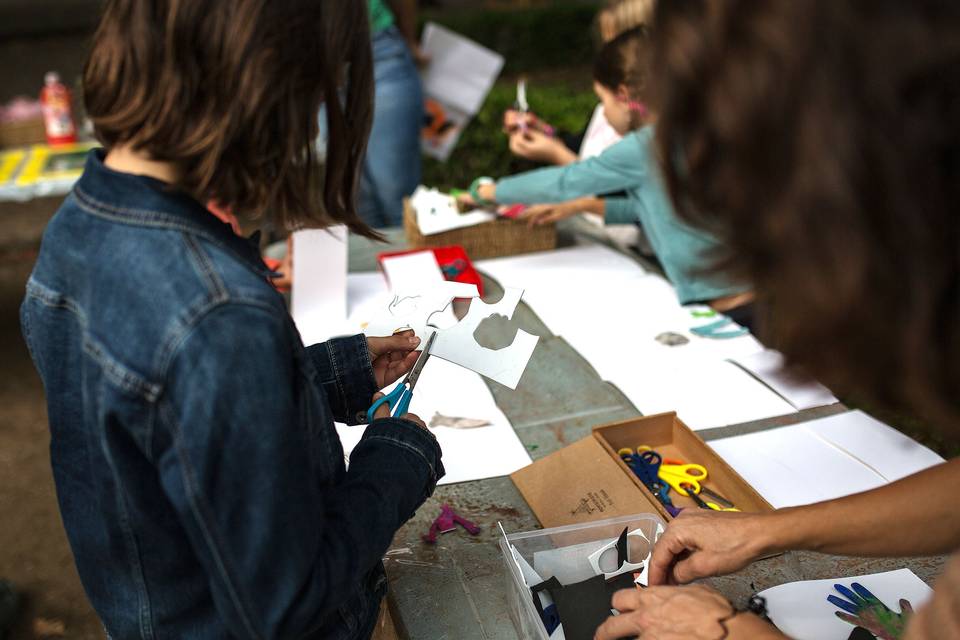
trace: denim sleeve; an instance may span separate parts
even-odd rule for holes
[[[366,423],[366,413],[370,406],[373,394],[378,391],[370,359],[365,335],[358,335],[350,337],[332,339],[326,342],[310,346],[306,350],[319,374],[319,379],[327,396],[335,420],[350,425]]]
[[[402,420],[378,420],[368,427],[346,474],[331,473],[342,451],[331,449],[334,426],[319,389],[306,383],[296,365],[299,343],[281,315],[272,309],[229,303],[209,313],[183,340],[169,367],[164,391],[158,402],[159,430],[169,438],[168,446],[158,446],[155,456],[162,486],[188,536],[193,552],[206,570],[215,607],[234,638],[299,638],[314,631],[342,606],[385,553],[396,532],[430,494],[443,471],[438,444],[429,432]]]
[[[496,184],[496,198],[499,202],[529,204],[547,202],[559,202],[589,195],[611,193],[635,188],[644,181],[649,171],[649,155],[645,151],[644,142],[635,134],[631,134],[606,150],[602,154],[564,166],[544,168],[501,179]]]

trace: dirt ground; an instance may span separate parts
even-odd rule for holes
[[[82,589],[60,519],[49,460],[49,438],[42,385],[33,367],[19,330],[18,309],[32,262],[27,255],[19,264],[0,263],[0,435],[0,577],[12,580],[24,596],[17,625],[9,640],[36,638],[32,628],[37,618],[63,622],[66,638],[82,640],[104,637],[101,626]]]

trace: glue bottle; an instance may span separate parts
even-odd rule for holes
[[[69,90],[61,81],[59,74],[55,72],[48,72],[45,76],[45,84],[40,94],[41,107],[45,126],[46,138],[49,145],[59,145],[77,142],[77,132],[71,109],[71,98]]]

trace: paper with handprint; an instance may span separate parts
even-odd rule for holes
[[[769,617],[784,634],[796,640],[847,640],[851,632],[851,624],[835,615],[838,607],[826,598],[827,594],[837,593],[834,585],[839,584],[852,591],[852,584],[856,583],[870,592],[878,601],[889,604],[895,614],[900,599],[908,600],[916,610],[921,607],[932,597],[932,589],[911,571],[905,568],[899,570],[868,575],[788,583],[762,591],[758,595],[765,597]],[[857,621],[857,625],[864,626],[863,621]]]

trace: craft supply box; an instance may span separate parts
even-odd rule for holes
[[[501,218],[473,226],[461,228],[430,235],[423,235],[417,223],[415,211],[407,198],[404,202],[404,229],[407,242],[410,248],[430,248],[454,245],[462,246],[472,260],[476,260],[556,249],[557,241],[556,225],[552,224],[530,227],[526,221]]]
[[[708,475],[702,484],[732,501],[743,512],[773,511],[769,503],[675,414],[672,412],[596,426],[591,435],[543,458],[511,475],[513,481],[543,526],[549,527],[587,522],[599,519],[637,513],[655,513],[667,521],[672,519],[663,506],[643,484],[617,453],[620,448],[636,449],[640,445],[648,445],[666,458],[674,458],[706,467]],[[682,508],[697,508],[692,500],[671,490],[670,496],[675,506]]]
[[[662,518],[653,513],[641,513],[571,525],[519,533],[507,533],[506,541],[501,539],[499,543],[502,559],[506,566],[507,591],[511,618],[521,638],[549,640],[533,602],[531,590],[526,586],[507,544],[512,544],[532,567],[536,562],[534,554],[577,545],[581,547],[575,555],[581,559],[575,566],[571,565],[568,570],[574,581],[584,580],[594,576],[587,557],[602,546],[617,539],[626,526],[630,531],[640,529],[649,542],[649,547],[643,549],[631,547],[630,553],[646,557],[658,535],[658,524],[661,532],[665,524]],[[555,574],[541,576],[545,581]]]

